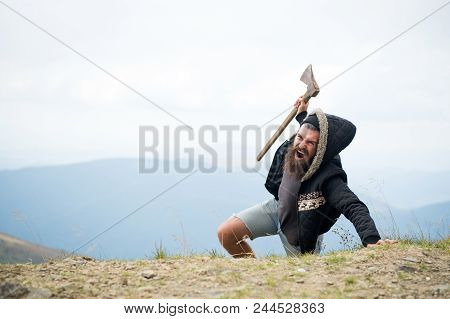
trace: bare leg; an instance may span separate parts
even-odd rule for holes
[[[219,240],[222,245],[228,252],[231,256],[235,258],[240,258],[245,257],[256,258],[251,248],[245,239],[250,237],[251,233],[242,221],[238,217],[234,217],[229,219],[219,226],[218,230],[218,234]]]

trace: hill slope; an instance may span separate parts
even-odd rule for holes
[[[449,282],[450,278],[450,240],[433,243],[412,244],[403,242],[396,245],[351,251],[343,251],[323,256],[307,255],[298,258],[270,257],[259,259],[232,260],[228,258],[207,256],[174,257],[149,260],[127,261],[99,261],[86,257],[73,257],[37,265],[0,265],[0,293],[0,297],[51,298],[450,298]]]
[[[19,239],[8,235],[4,233],[0,233],[0,263],[26,263],[24,262],[40,263],[44,262],[50,259],[56,258],[61,256],[63,252],[49,248],[39,245],[35,244],[25,241]]]

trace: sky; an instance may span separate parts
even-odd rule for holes
[[[1,0],[0,6],[0,169],[13,169],[30,166],[70,163],[105,158],[139,156],[139,126],[157,127],[161,157],[173,159],[177,155],[171,145],[169,154],[162,154],[163,146],[174,142],[171,137],[163,138],[165,125],[172,133],[181,123],[132,91],[137,91],[192,128],[196,138],[202,125],[210,125],[219,131],[217,142],[211,143],[217,151],[220,163],[232,152],[233,165],[242,165],[242,127],[247,126],[259,127],[290,107],[306,87],[298,79],[307,65],[312,64],[317,83],[321,86],[441,6],[446,1],[225,1],[21,1]],[[450,130],[450,4],[442,9],[341,76],[323,87],[318,97],[311,100],[310,109],[320,107],[326,112],[347,118],[357,125],[357,136],[343,155],[347,164],[364,169],[368,167],[437,172],[450,170],[450,144],[447,140]],[[252,165],[262,143],[253,143],[250,136],[245,144],[246,160]],[[96,67],[8,8],[6,4],[93,62]],[[239,129],[228,140],[220,126],[239,125]],[[289,112],[285,113],[262,128],[274,130]],[[179,144],[198,149],[197,138],[190,140],[185,137]],[[126,87],[98,68],[105,70],[130,87]],[[284,137],[296,130],[293,123]]]

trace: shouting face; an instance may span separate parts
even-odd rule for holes
[[[289,148],[285,158],[285,170],[287,170],[299,179],[303,177],[306,172],[311,164],[316,153],[320,133],[312,127],[308,127],[308,125],[303,124],[297,134],[292,145]]]
[[[309,167],[316,153],[320,133],[316,130],[310,129],[307,125],[303,124],[299,130],[296,136],[293,144],[296,151],[295,155],[297,159],[306,161]]]

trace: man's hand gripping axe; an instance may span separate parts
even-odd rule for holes
[[[307,103],[311,97],[317,96],[320,91],[319,87],[314,78],[312,69],[312,65],[309,65],[305,70],[301,76],[300,80],[307,85],[307,89],[303,96],[303,102]],[[297,108],[294,108],[283,122],[258,155],[256,160],[260,161],[265,154],[273,144],[276,140],[282,133],[296,115],[297,113]]]

